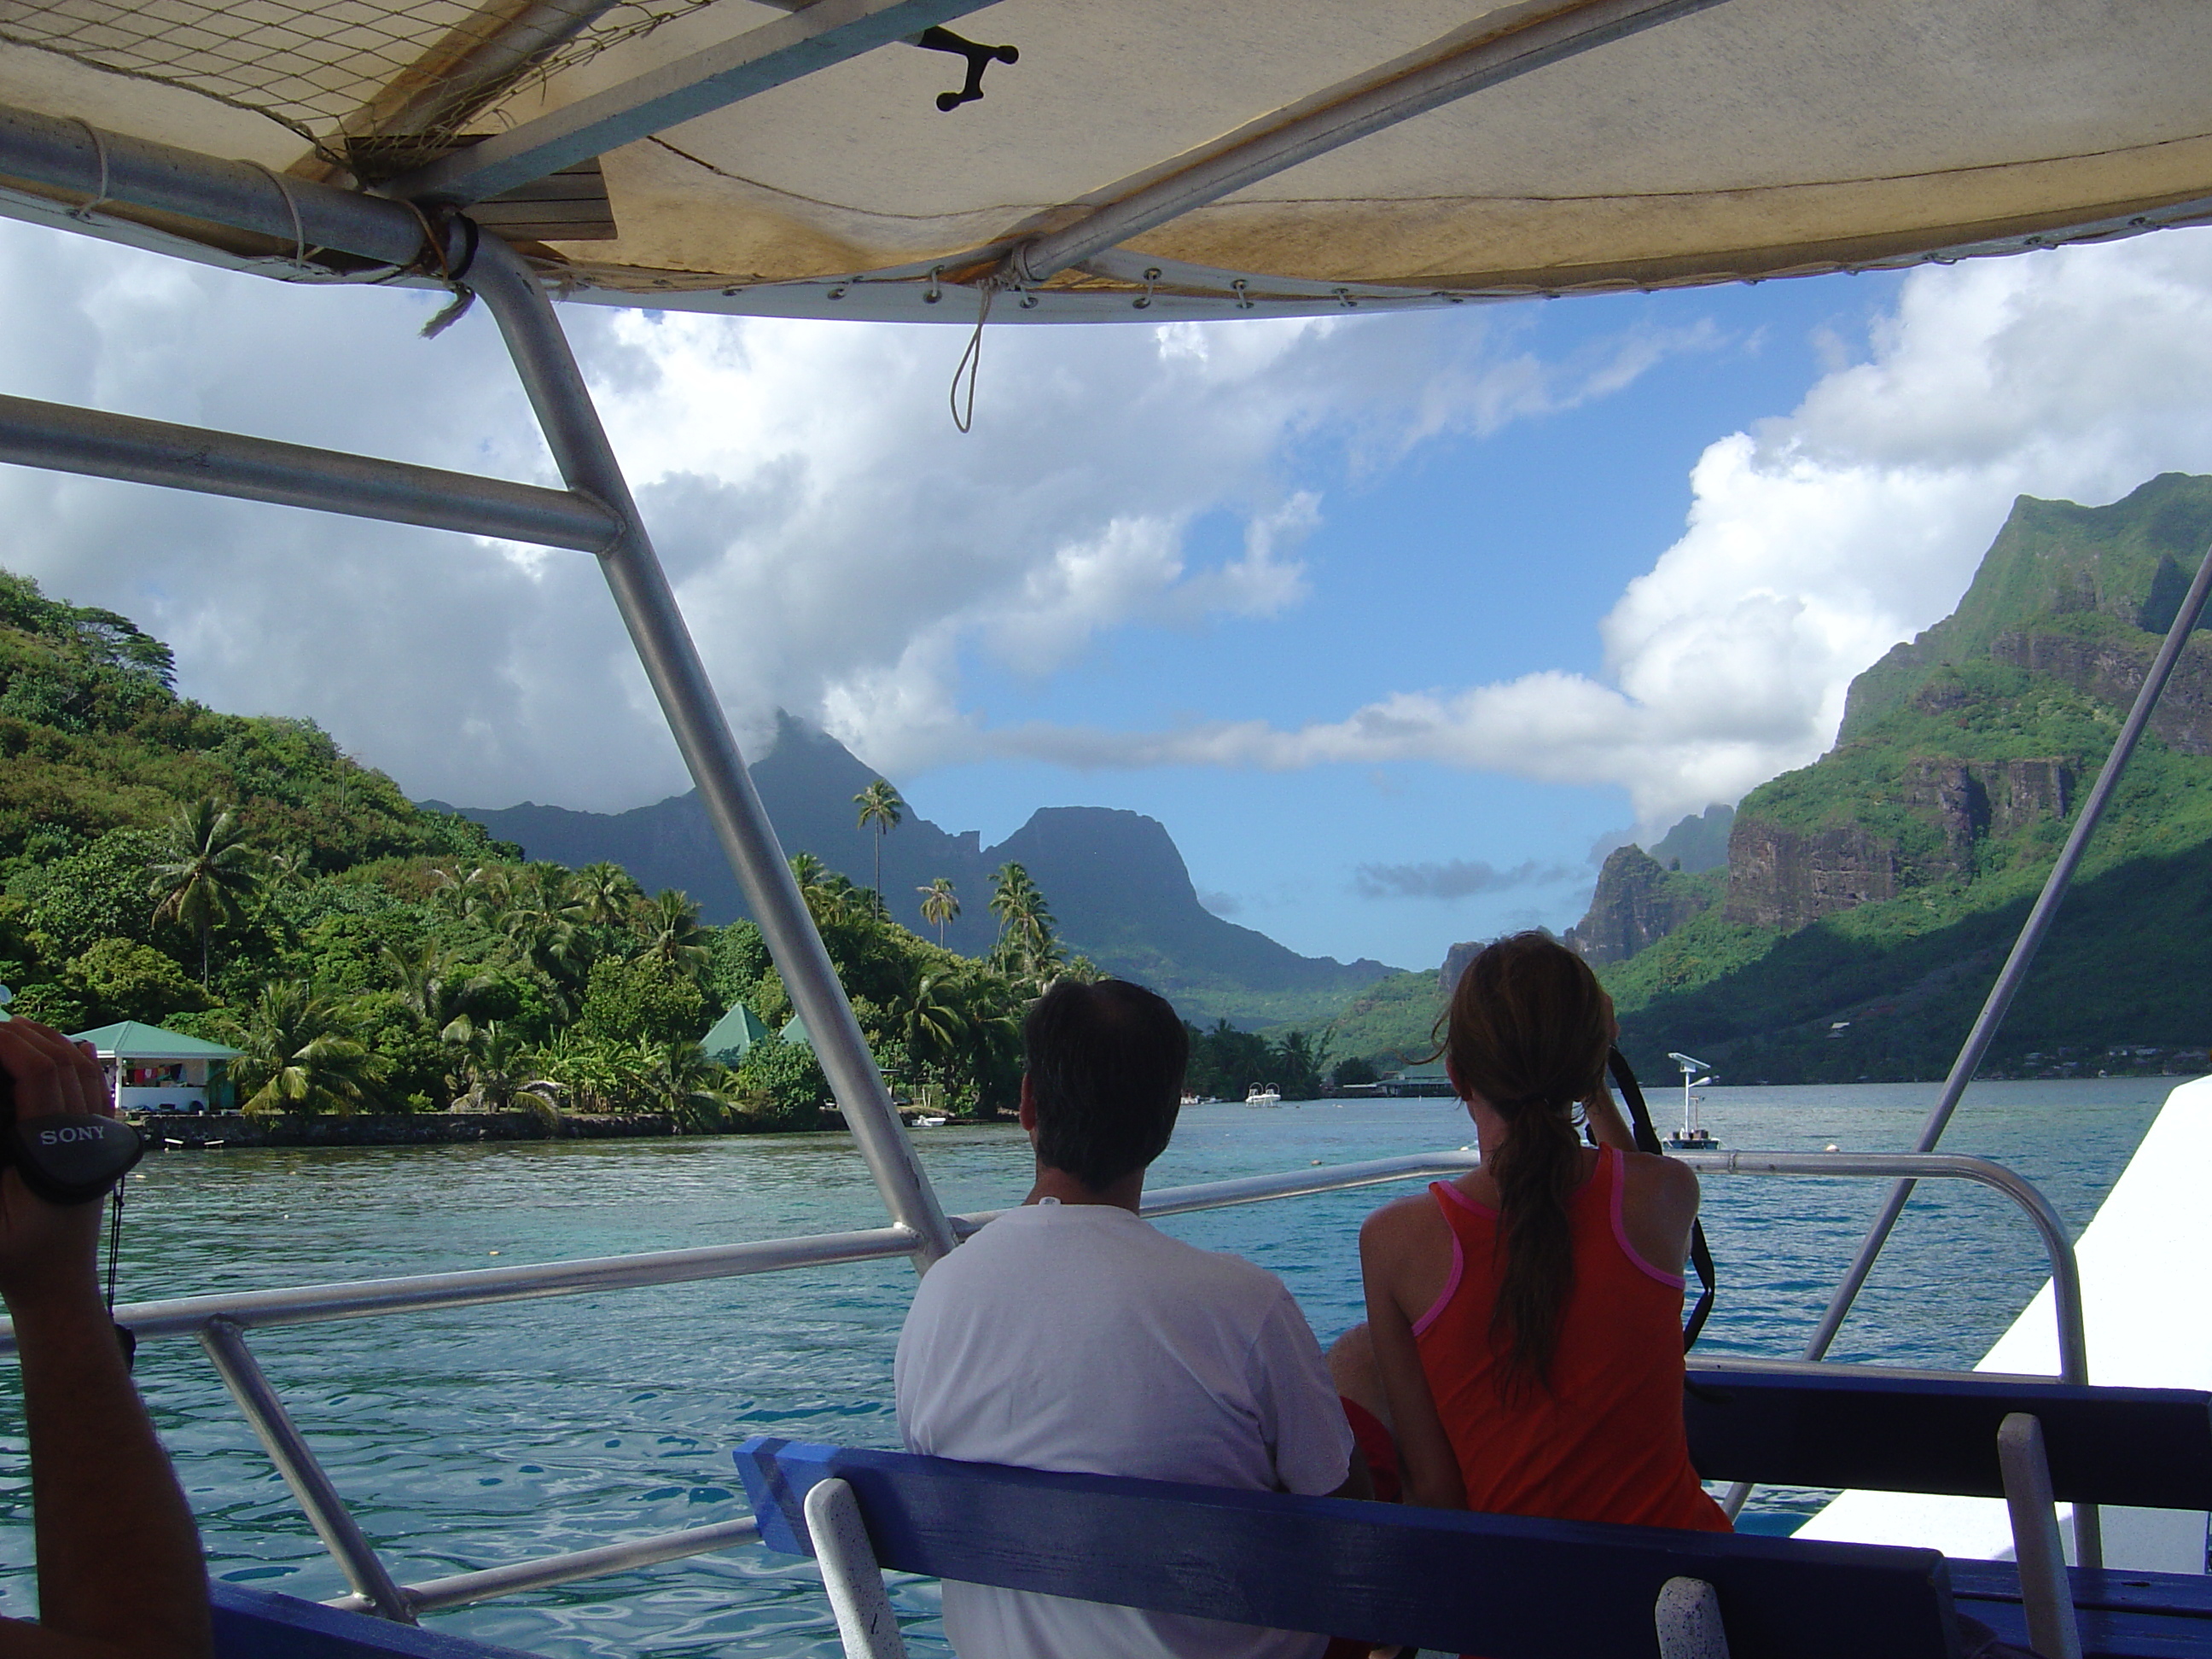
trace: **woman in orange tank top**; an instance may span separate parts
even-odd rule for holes
[[[1408,1502],[1510,1514],[1722,1531],[1729,1524],[1702,1486],[1688,1457],[1682,1413],[1681,1270],[1698,1200],[1695,1175],[1679,1163],[1638,1152],[1603,1082],[1613,1026],[1610,1002],[1583,960],[1543,934],[1526,933],[1493,943],[1465,970],[1449,1008],[1446,1065],[1480,1137],[1481,1168],[1375,1212],[1359,1238],[1373,1359]],[[1340,1377],[1364,1369],[1359,1355],[1337,1355]],[[1583,1114],[1601,1145],[1586,1148],[1576,1129]]]

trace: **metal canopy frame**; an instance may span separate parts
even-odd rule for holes
[[[17,398],[0,398],[0,460],[594,552],[691,776],[895,1225],[912,1232],[918,1270],[949,1252],[957,1240],[896,1111],[763,805],[538,273],[507,244],[442,205],[489,195],[977,9],[984,0],[817,0],[783,18],[452,155],[371,196],[0,106],[0,176],[139,210],[289,246],[295,266],[332,252],[394,275],[469,283],[491,310],[566,485],[563,492]],[[1018,254],[1024,281],[1066,266],[1203,202],[1449,101],[1720,0],[1538,0],[1306,100],[1149,181]],[[482,70],[545,48],[587,23],[595,0],[550,0],[470,54]],[[394,111],[362,112],[361,126],[388,131],[419,123],[429,111],[402,102]]]

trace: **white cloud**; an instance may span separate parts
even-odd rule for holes
[[[1875,329],[1865,362],[1834,364],[1791,415],[1713,442],[1695,466],[1688,527],[1601,622],[1607,680],[1545,672],[1501,684],[1400,693],[1334,720],[1286,731],[1250,722],[1138,735],[1029,727],[995,734],[1001,750],[1081,765],[1206,764],[1285,769],[1333,763],[1417,759],[1556,781],[1624,786],[1644,824],[1656,827],[1816,757],[1833,740],[1849,681],[1896,641],[1936,622],[1954,606],[2017,494],[2106,502],[2161,471],[2212,469],[2212,232],[2197,231],[1917,272],[1904,283],[1897,309]]]
[[[977,656],[1022,674],[1049,675],[1130,622],[1178,627],[1279,613],[1306,593],[1298,547],[1322,508],[1291,475],[1290,450],[1316,434],[1385,456],[1433,431],[1476,431],[1600,396],[1699,337],[1629,333],[1555,364],[1521,349],[1514,312],[1152,328],[994,329],[987,341],[974,435],[953,432],[945,399],[961,331],[738,321],[573,307],[563,312],[711,672],[741,727],[780,706],[821,715],[878,765],[896,771],[987,751],[993,740],[962,708],[963,665]],[[307,714],[417,793],[489,805],[528,797],[610,808],[684,787],[683,774],[588,556],[515,549],[440,533],[0,468],[1,561],[74,599],[121,610],[176,644],[185,690],[219,708]],[[0,222],[0,385],[42,398],[546,482],[551,471],[489,320],[480,312],[433,343],[414,332],[443,296],[274,284]],[[1193,551],[1192,526],[1218,514],[1244,526],[1242,550],[1212,558]]]
[[[1275,768],[1408,760],[1627,789],[1647,825],[1728,799],[1826,746],[1852,674],[1951,607],[2016,493],[2109,501],[2158,471],[2212,465],[2212,232],[2170,232],[2130,242],[1917,272],[1855,362],[1838,360],[1790,415],[1712,443],[1695,467],[1688,525],[1601,622],[1606,673],[1415,688],[1296,730],[1245,721],[1134,733],[1033,725],[994,729],[963,703],[969,662],[1047,677],[1133,622],[1182,628],[1282,613],[1307,595],[1299,546],[1327,507],[1298,484],[1292,457],[1319,435],[1373,468],[1438,433],[1475,434],[1608,395],[1666,356],[1711,349],[1711,329],[1628,331],[1553,362],[1522,347],[1518,312],[1119,329],[997,329],[988,339],[975,434],[955,434],[944,403],[960,331],[565,311],[717,684],[742,726],[781,706],[815,714],[893,772],[995,753],[1095,768],[1172,764]],[[418,792],[489,804],[532,796],[605,808],[684,784],[590,558],[16,470],[0,470],[6,562],[72,598],[129,612],[177,645],[187,690],[219,707],[308,714]],[[0,382],[22,393],[543,481],[550,471],[492,329],[479,315],[432,343],[414,337],[435,295],[282,287],[0,224]],[[1243,526],[1241,550],[1201,556],[1192,528],[1221,514]]]

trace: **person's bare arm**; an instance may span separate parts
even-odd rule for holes
[[[1609,1090],[1601,1085],[1583,1104],[1586,1121],[1597,1144],[1634,1153],[1638,1149],[1633,1133]]]
[[[1403,1502],[1430,1507],[1464,1510],[1467,1499],[1455,1455],[1430,1394],[1412,1328],[1418,1313],[1408,1311],[1406,1280],[1415,1278],[1438,1246],[1425,1223],[1434,1212],[1434,1200],[1424,1194],[1393,1204],[1370,1216],[1361,1230],[1360,1249],[1370,1335],[1400,1459]],[[1433,1228],[1449,1232],[1438,1216]],[[1448,1256],[1449,1238],[1441,1246]]]
[[[203,1659],[212,1651],[204,1561],[193,1519],[127,1370],[98,1286],[96,1254],[103,1205],[53,1206],[34,1196],[11,1170],[0,1177],[0,1287],[16,1334],[31,1464],[40,1621],[0,1620],[0,1659]],[[57,1113],[112,1114],[97,1061],[51,1029],[20,1019],[0,1023],[0,1065],[14,1079],[18,1120]]]

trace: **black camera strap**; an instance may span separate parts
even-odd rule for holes
[[[134,1370],[137,1340],[134,1332],[113,1320],[117,1288],[118,1263],[126,1188],[125,1182],[118,1178],[112,1194],[106,1289],[106,1309],[113,1327],[127,1370]]]
[[[1608,1051],[1608,1070],[1626,1106],[1638,1150],[1664,1157],[1664,1148],[1656,1131],[1640,1086],[1625,1055],[1616,1048]],[[1701,1293],[1684,1325],[1684,1351],[1693,1346],[1711,1313],[1715,1300],[1715,1267],[1700,1220],[1693,1223],[1689,1255],[1702,1286]]]

